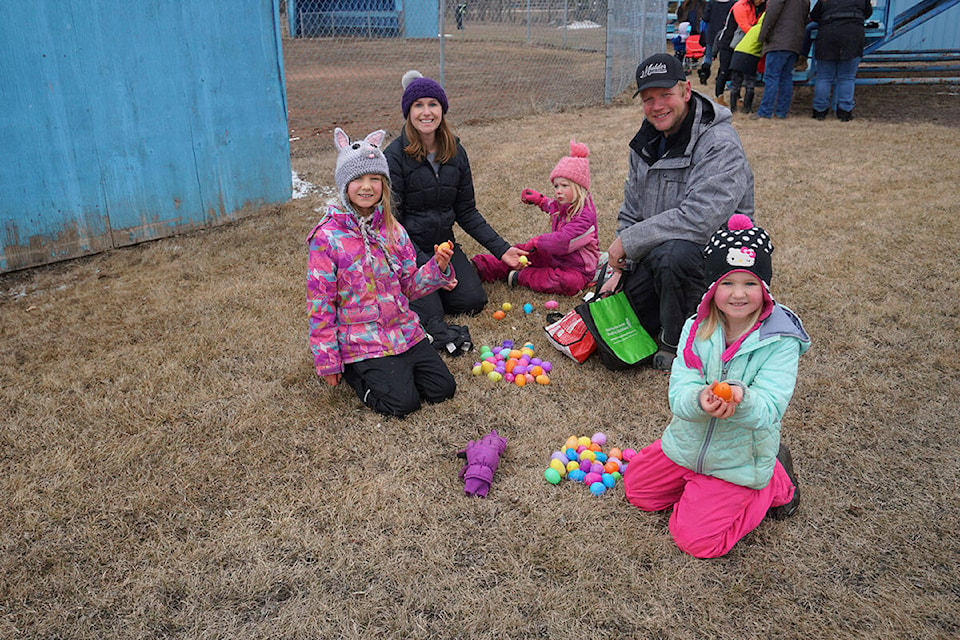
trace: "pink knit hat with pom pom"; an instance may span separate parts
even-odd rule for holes
[[[571,140],[570,145],[570,156],[564,157],[559,161],[551,173],[550,178],[551,183],[557,177],[567,178],[587,190],[590,190],[590,173],[588,157],[589,153],[588,147],[584,144]]]
[[[769,237],[763,229],[754,225],[753,221],[746,215],[737,213],[731,216],[728,222],[714,233],[704,250],[705,260],[705,281],[710,284],[699,305],[683,351],[685,363],[688,367],[702,370],[702,362],[692,349],[697,329],[709,313],[718,282],[728,274],[737,271],[748,272],[756,276],[763,284],[763,306],[756,325],[725,350],[721,358],[725,362],[733,357],[742,342],[772,311],[774,302],[768,290],[772,275],[771,255],[774,249]]]

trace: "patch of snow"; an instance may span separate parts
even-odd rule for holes
[[[579,21],[566,25],[566,29],[571,30],[588,29],[592,29],[601,28],[601,25],[591,21]],[[562,29],[565,27],[562,25],[557,29]]]
[[[307,196],[310,192],[314,190],[314,185],[301,179],[298,175],[296,171],[292,171],[292,199],[298,199]]]

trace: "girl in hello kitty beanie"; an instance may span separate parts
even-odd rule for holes
[[[735,214],[711,238],[705,250],[705,275],[710,284],[694,316],[686,321],[679,340],[683,352],[673,361],[668,396],[673,418],[660,438],[633,457],[623,477],[627,500],[644,511],[672,510],[668,527],[679,549],[696,557],[709,558],[723,556],[744,536],[758,526],[767,515],[777,518],[793,515],[799,505],[799,492],[790,452],[780,439],[781,420],[795,389],[799,358],[811,343],[797,315],[773,300],[769,290],[773,246],[766,232],[742,214]]]

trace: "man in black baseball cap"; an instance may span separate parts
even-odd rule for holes
[[[672,87],[679,83],[687,80],[682,64],[676,57],[663,53],[653,55],[644,60],[638,67],[636,72],[637,90],[633,97],[639,95],[643,89],[651,87],[666,88]]]
[[[600,287],[600,293],[622,288],[647,333],[658,337],[659,349],[652,359],[654,368],[669,371],[685,320],[694,312],[705,290],[703,249],[713,232],[737,212],[752,216],[754,209],[754,178],[728,109],[693,91],[679,60],[669,54],[657,53],[643,60],[637,68],[637,94],[642,98],[645,120],[630,143],[629,166],[622,204],[618,216],[617,237],[608,250],[609,265],[616,273]]]

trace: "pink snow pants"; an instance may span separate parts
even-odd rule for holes
[[[727,554],[739,540],[759,525],[770,507],[788,503],[793,497],[794,487],[781,464],[777,460],[771,481],[763,489],[757,490],[741,486],[710,476],[697,473],[674,463],[663,453],[660,439],[638,452],[628,464],[624,476],[625,493],[629,502],[644,511],[659,511],[674,508],[669,520],[669,529],[677,546],[686,553],[699,558],[715,558]]]
[[[575,270],[561,267],[538,266],[537,254],[533,254],[530,265],[520,270],[517,279],[519,284],[535,291],[570,296],[574,296],[589,283],[590,278]],[[475,266],[482,281],[487,282],[506,279],[510,271],[510,267],[492,255],[486,254],[475,255],[471,260]]]

